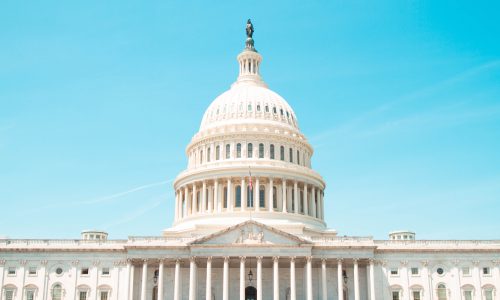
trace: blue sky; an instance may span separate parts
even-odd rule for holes
[[[412,229],[420,239],[500,239],[500,44],[499,3],[492,1],[255,1],[166,2],[124,1],[1,1],[0,14],[0,235],[16,238],[77,238],[82,229],[97,228],[109,231],[111,238],[123,238],[129,235],[158,235],[173,222],[171,180],[186,166],[185,147],[198,128],[204,111],[215,97],[227,89],[237,76],[236,56],[244,46],[246,18],[253,18],[255,45],[264,58],[261,72],[269,86],[289,101],[298,116],[300,127],[315,148],[313,166],[327,181],[326,217],[329,227],[337,229],[341,235],[371,235],[382,240],[391,230]]]

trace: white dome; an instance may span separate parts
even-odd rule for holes
[[[264,86],[247,83],[236,83],[230,89],[219,96],[213,101],[206,111],[201,122],[200,131],[220,126],[225,126],[235,124],[269,124],[287,127],[292,129],[299,130],[296,116],[289,104],[281,96]]]

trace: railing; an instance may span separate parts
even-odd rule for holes
[[[92,240],[70,239],[0,239],[0,246],[19,245],[27,245],[25,246],[36,245],[44,246],[51,245],[78,245],[76,246],[85,245],[123,245],[127,243],[127,240]]]
[[[426,246],[447,245],[452,246],[452,245],[456,246],[463,245],[472,245],[470,246],[479,245],[489,245],[500,246],[500,240],[374,240],[375,245],[386,245],[390,246],[405,245]]]

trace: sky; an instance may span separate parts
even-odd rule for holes
[[[315,149],[312,165],[326,180],[325,215],[328,227],[336,229],[340,235],[363,236],[385,239],[391,230],[415,230],[418,239],[500,239],[500,44],[499,1],[488,1],[174,1],[1,1],[0,5],[0,236],[15,238],[78,238],[82,229],[108,230],[111,239],[158,235],[172,224],[174,194],[171,181],[187,166],[185,148],[199,128],[205,108],[237,78],[236,56],[244,48],[246,19],[253,20],[255,47],[264,56],[260,72],[269,87],[284,97],[294,109],[301,129]]]

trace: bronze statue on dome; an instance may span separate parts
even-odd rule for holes
[[[252,38],[253,36],[253,34],[254,30],[253,25],[250,19],[248,19],[246,27],[246,33],[248,38]]]

